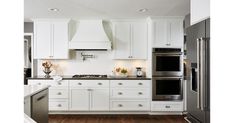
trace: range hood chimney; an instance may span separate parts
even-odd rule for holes
[[[76,28],[77,28],[75,34],[69,43],[69,49],[82,50],[107,50],[111,49],[111,43],[106,33],[105,32],[103,25],[103,20],[80,20],[79,23]]]

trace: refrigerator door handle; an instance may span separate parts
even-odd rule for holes
[[[204,92],[204,81],[206,80],[205,77],[206,79],[205,71],[206,67],[205,69],[205,60],[206,56],[205,49],[205,42],[204,38],[200,38],[200,105],[201,105],[200,109],[203,110],[204,110],[204,95],[205,97]]]
[[[197,42],[197,107],[199,110],[201,106],[200,103],[200,40],[198,37]]]

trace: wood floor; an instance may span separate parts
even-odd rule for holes
[[[162,116],[156,115],[152,116],[148,115],[50,115],[49,118],[49,123],[186,123],[186,122],[183,118],[183,116],[172,115],[168,116]]]

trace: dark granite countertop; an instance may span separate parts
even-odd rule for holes
[[[143,77],[139,77],[133,76],[125,77],[119,78],[121,77],[114,77],[100,78],[72,78],[72,76],[62,76],[63,80],[151,80],[151,78]],[[46,78],[43,76],[36,76],[34,77],[29,77],[26,79],[33,79],[38,80],[42,79],[46,80],[50,80],[54,79],[52,77],[50,78]]]

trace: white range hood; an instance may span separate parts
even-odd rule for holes
[[[107,50],[111,49],[111,43],[108,37],[105,32],[103,25],[103,21],[101,20],[80,20],[79,23],[76,28],[77,28],[75,34],[69,43],[69,49],[84,50]]]

